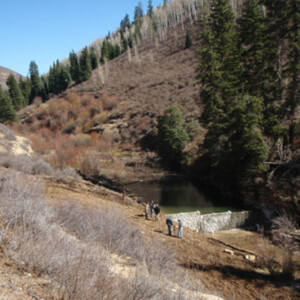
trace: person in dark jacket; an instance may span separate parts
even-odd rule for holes
[[[159,219],[160,213],[160,209],[159,204],[156,204],[154,208],[155,216],[155,220],[158,221]]]
[[[172,236],[173,234],[173,221],[171,217],[169,217],[166,219],[166,223],[168,227],[168,235]]]

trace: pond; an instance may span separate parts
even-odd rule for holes
[[[160,204],[162,210],[166,213],[173,213],[193,211],[201,210],[201,214],[205,214],[215,212],[234,211],[238,211],[242,208],[233,204],[228,197],[224,196],[216,189],[210,186],[203,184],[201,185],[195,184],[185,179],[175,177],[167,180],[147,182],[136,182],[126,187],[129,191],[143,198],[144,203],[153,200],[153,201]]]

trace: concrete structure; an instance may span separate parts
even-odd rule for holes
[[[181,219],[183,223],[183,226],[191,229],[197,232],[203,232],[201,233],[209,232],[213,232],[217,231],[237,228],[252,225],[256,223],[255,217],[253,212],[249,211],[231,212],[231,211],[220,213],[216,213],[201,215],[200,210],[195,212],[181,213],[168,215],[173,218],[174,221],[177,221],[177,219]]]

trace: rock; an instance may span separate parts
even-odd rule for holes
[[[254,255],[245,255],[244,258],[249,261],[254,262],[256,261],[256,256]]]
[[[230,255],[234,255],[234,251],[228,249],[224,249],[224,252],[230,254]]]

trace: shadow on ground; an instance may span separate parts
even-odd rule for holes
[[[198,270],[204,272],[216,271],[222,274],[224,278],[233,278],[236,280],[243,280],[252,281],[256,282],[256,286],[262,286],[266,284],[266,283],[274,285],[278,288],[283,287],[292,287],[296,292],[300,292],[300,280],[291,280],[286,278],[280,274],[275,275],[267,274],[260,273],[255,271],[247,270],[242,269],[227,265],[222,266],[218,265],[209,265],[194,263],[186,264],[182,264],[182,267],[189,269]]]

